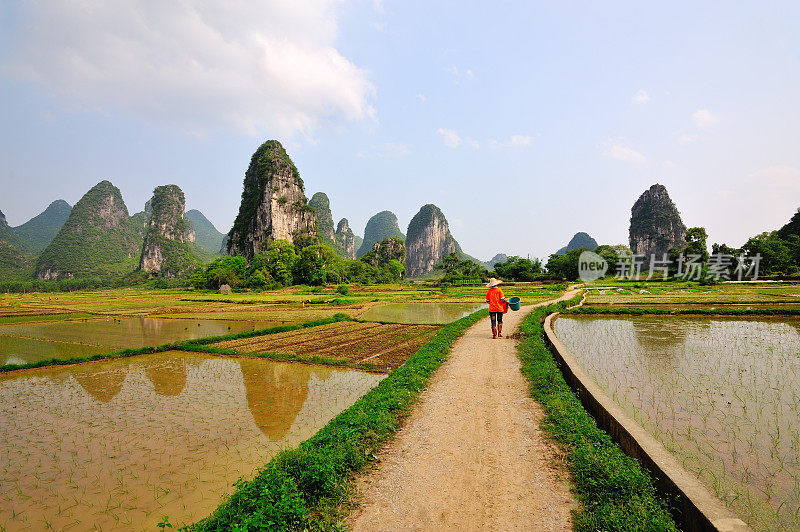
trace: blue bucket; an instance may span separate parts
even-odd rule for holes
[[[516,296],[512,297],[508,300],[509,308],[514,311],[518,311],[520,308],[521,302],[521,298]]]

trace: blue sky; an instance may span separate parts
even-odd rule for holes
[[[665,184],[688,226],[706,226],[711,241],[740,246],[749,236],[782,226],[800,204],[800,44],[797,29],[800,7],[796,2],[677,2],[648,5],[642,2],[398,2],[313,0],[289,2],[216,1],[159,3],[86,0],[80,8],[66,0],[3,3],[0,9],[0,109],[5,120],[0,131],[0,207],[13,226],[22,223],[59,197],[73,204],[94,184],[107,178],[120,188],[131,213],[140,210],[155,186],[174,182],[186,192],[188,208],[199,208],[225,233],[238,211],[243,175],[253,150],[269,137],[281,140],[301,172],[308,196],[321,189],[329,195],[335,220],[346,216],[359,234],[370,216],[386,208],[398,214],[402,230],[423,203],[440,205],[464,251],[486,260],[497,252],[544,257],[565,244],[576,231],[586,231],[602,243],[626,243],[631,204],[653,182]]]

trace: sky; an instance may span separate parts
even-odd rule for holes
[[[711,242],[740,246],[751,236],[784,225],[800,205],[800,2],[515,2],[348,0],[223,1],[75,0],[9,1],[0,3],[0,205],[12,226],[23,223],[58,198],[74,205],[89,188],[106,178],[120,188],[130,213],[140,211],[156,186],[173,183],[184,189],[188,209],[200,209],[221,232],[228,232],[238,211],[243,177],[252,154],[264,140],[279,139],[300,171],[308,197],[319,190],[329,195],[335,223],[344,216],[359,235],[372,214],[388,209],[397,214],[402,231],[423,204],[440,206],[464,251],[485,261],[497,253],[544,258],[567,243],[574,233],[584,230],[602,244],[627,243],[630,208],[642,192],[656,182],[666,186],[686,225],[706,227]]]

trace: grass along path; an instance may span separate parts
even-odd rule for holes
[[[452,529],[475,530],[570,530],[574,498],[570,493],[566,469],[558,464],[559,453],[540,431],[539,425],[544,416],[542,409],[529,395],[516,350],[517,342],[508,338],[531,310],[532,306],[505,315],[505,339],[492,341],[487,317],[472,327],[455,343],[447,360],[435,374],[403,427],[392,441],[380,452],[375,466],[358,479],[357,488],[364,500],[348,521],[353,530],[437,530]],[[570,291],[558,300],[570,299],[578,292]]]

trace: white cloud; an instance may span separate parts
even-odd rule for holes
[[[373,118],[375,112],[370,102],[375,93],[366,73],[335,49],[337,33],[336,12],[341,3],[336,0],[265,1],[257,6],[246,0],[210,0],[203,2],[154,2],[136,0],[120,3],[97,0],[53,0],[25,5],[20,26],[3,69],[16,80],[37,83],[87,108],[124,109],[154,121],[163,122],[193,131],[204,131],[220,125],[253,135],[267,133],[285,136],[313,131],[322,120],[357,121]]]
[[[462,145],[475,149],[479,149],[480,143],[475,140],[467,138],[462,139],[455,130],[444,128],[439,128],[436,133],[443,137],[443,141],[446,146],[454,149],[458,148]]]
[[[462,141],[459,135],[454,130],[450,129],[443,128],[439,128],[436,132],[440,135],[442,135],[444,144],[448,147],[453,148],[458,148]]]
[[[527,147],[533,144],[535,138],[531,136],[519,135],[513,135],[506,141],[492,140],[490,144],[492,148],[505,147],[515,148],[520,147]]]
[[[747,175],[747,180],[755,184],[760,187],[766,186],[779,187],[800,190],[800,170],[794,167],[787,165],[773,165],[753,172]]]
[[[697,140],[698,139],[698,135],[694,133],[684,133],[680,135],[679,135],[677,139],[677,143],[684,144],[691,143]]]
[[[701,109],[692,114],[692,116],[695,123],[698,127],[703,128],[710,127],[714,125],[718,122],[718,118],[711,113],[708,109]]]
[[[451,73],[455,77],[460,79],[465,77],[474,78],[474,74],[471,69],[467,69],[462,71],[457,66],[453,65],[453,66],[447,68],[447,71]]]
[[[424,94],[420,93],[418,93],[415,98],[424,103],[428,101],[428,99]]]
[[[650,95],[646,90],[640,89],[632,98],[633,102],[642,104],[646,103],[650,101]]]
[[[604,156],[615,159],[628,162],[642,163],[646,161],[646,157],[634,149],[621,143],[621,140],[609,139],[606,144],[606,148],[603,153]]]

